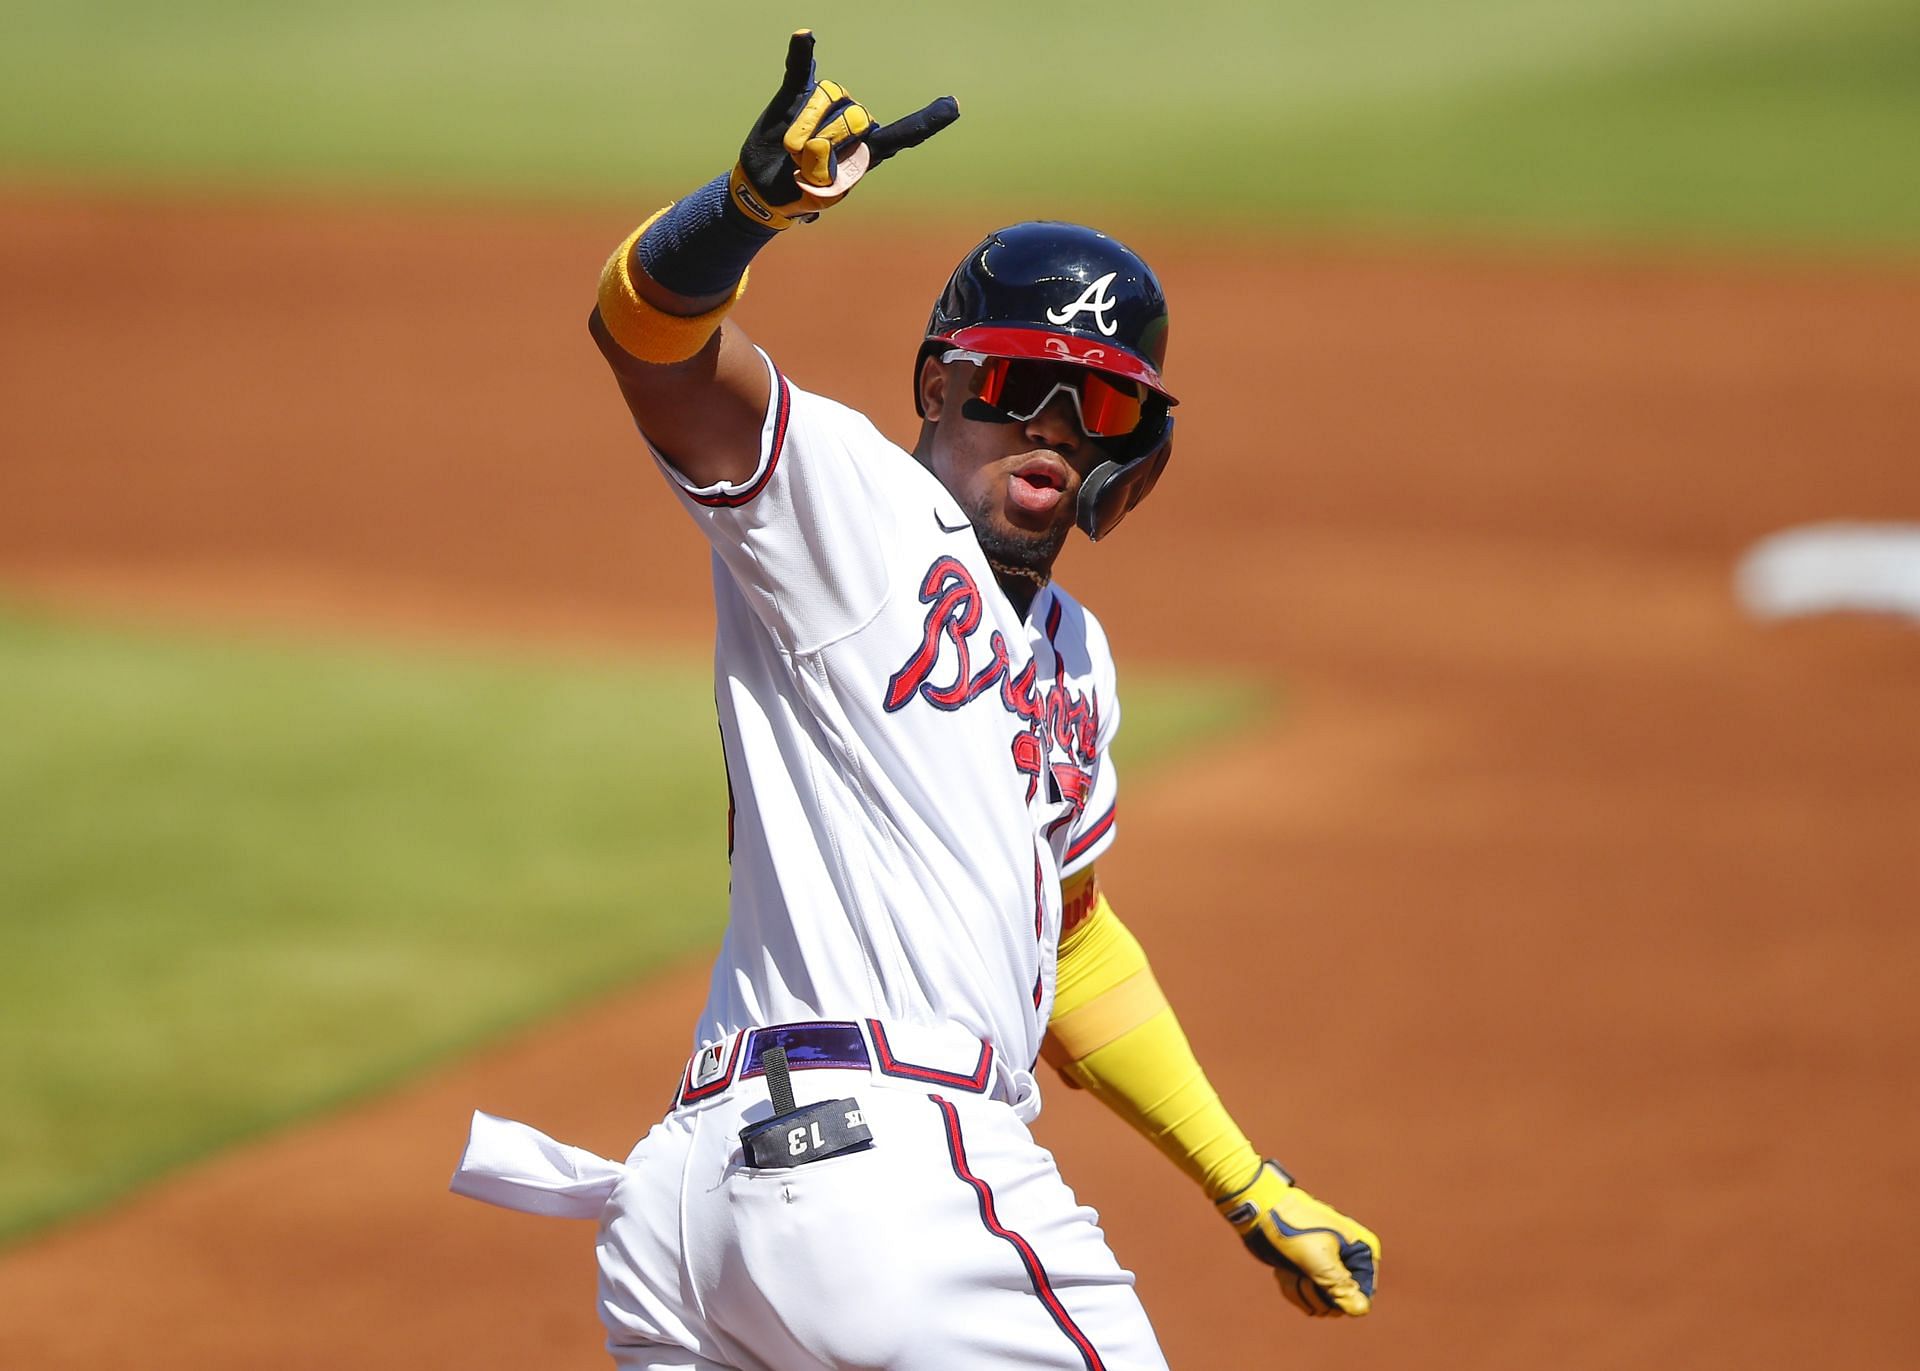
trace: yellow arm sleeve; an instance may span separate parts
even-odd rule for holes
[[[1225,1110],[1201,1068],[1136,939],[1118,918],[1086,873],[1087,884],[1071,883],[1067,899],[1091,900],[1091,912],[1064,936],[1060,945],[1056,993],[1044,1055],[1074,1083],[1089,1090],[1200,1184],[1211,1199],[1243,1187],[1261,1166],[1261,1158]]]

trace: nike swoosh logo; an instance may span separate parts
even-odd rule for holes
[[[961,523],[956,526],[949,526],[937,510],[935,516],[936,525],[943,531],[950,534],[973,531],[973,527],[970,522],[963,519]]]

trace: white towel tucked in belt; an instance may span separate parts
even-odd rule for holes
[[[561,1143],[527,1125],[475,1110],[468,1142],[449,1187],[453,1192],[505,1208],[544,1216],[596,1220],[626,1172],[625,1166],[578,1147]]]

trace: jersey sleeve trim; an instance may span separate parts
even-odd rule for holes
[[[791,411],[791,394],[784,376],[769,358],[767,362],[774,383],[773,410],[770,436],[765,439],[759,468],[743,483],[722,483],[700,488],[682,485],[689,498],[707,508],[739,508],[751,502],[767,485],[777,468],[784,447]]]
[[[1106,813],[1069,845],[1063,857],[1063,868],[1083,860],[1110,836],[1117,816],[1117,805],[1108,809]]]

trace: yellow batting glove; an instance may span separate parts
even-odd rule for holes
[[[866,169],[926,140],[958,118],[958,106],[946,96],[903,118],[882,125],[836,81],[815,79],[814,34],[802,29],[790,38],[781,86],[743,142],[738,162],[728,181],[732,203],[753,222],[778,231],[812,219],[841,196]]]
[[[798,168],[800,180],[811,186],[825,188],[832,183],[837,167],[837,152],[867,135],[873,125],[868,111],[851,97],[838,82],[822,79],[814,86],[800,112],[783,134],[783,147]]]
[[[1380,1262],[1381,1244],[1372,1231],[1301,1190],[1275,1161],[1266,1160],[1248,1184],[1216,1201],[1217,1207],[1240,1234],[1249,1251],[1275,1269],[1281,1294],[1309,1316],[1364,1316],[1370,1311]]]

